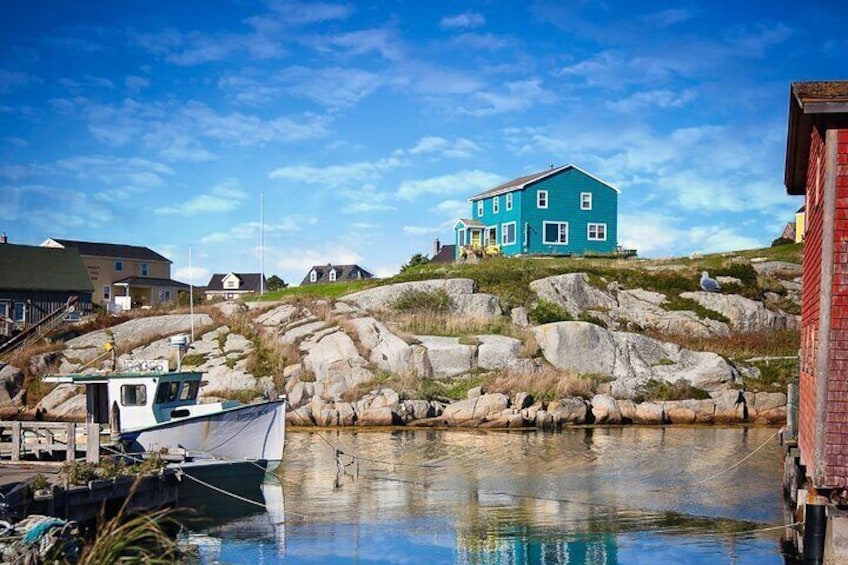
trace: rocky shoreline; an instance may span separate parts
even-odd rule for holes
[[[372,426],[526,428],[557,429],[567,425],[774,424],[786,422],[786,395],[781,392],[745,392],[745,379],[758,377],[758,368],[733,362],[709,351],[693,351],[640,333],[646,329],[662,331],[664,335],[728,336],[745,333],[797,329],[799,317],[779,309],[777,294],[759,302],[739,295],[687,292],[675,297],[640,289],[623,290],[617,282],[592,280],[583,272],[549,277],[530,283],[539,300],[554,304],[575,319],[532,325],[526,308],[514,308],[505,313],[497,296],[478,292],[472,279],[439,279],[386,285],[348,295],[336,301],[297,301],[282,303],[217,304],[216,310],[194,316],[193,325],[200,333],[184,358],[183,368],[205,372],[201,399],[274,397],[284,392],[289,398],[288,424],[299,426]],[[150,359],[175,357],[168,338],[189,331],[193,320],[184,313],[137,318],[71,339],[58,351],[32,356],[25,368],[30,375],[75,372],[98,357],[106,340],[124,344],[122,358]],[[535,396],[530,391],[504,393],[478,386],[466,387],[461,401],[433,393],[416,397],[423,384],[446,387],[463,380],[499,373],[534,380],[546,371],[558,378],[585,377],[599,384],[592,390],[559,398],[549,393]],[[405,326],[398,305],[410,295],[442,297],[449,310],[438,321],[464,324],[460,337],[416,333]],[[40,400],[36,408],[47,420],[84,418],[85,399],[76,388],[61,384]],[[0,365],[0,412],[24,409],[23,370]],[[706,394],[700,399],[660,401],[639,398],[639,391],[648,383],[688,384]],[[780,298],[798,300],[799,265],[771,262],[755,266],[787,290]],[[671,306],[672,299],[700,306],[686,311]],[[500,327],[499,333],[486,333],[491,327]]]

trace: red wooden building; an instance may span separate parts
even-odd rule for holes
[[[798,82],[791,85],[785,178],[788,194],[805,195],[806,211],[806,232],[803,262],[803,291],[801,333],[798,438],[801,463],[806,468],[807,486],[820,491],[848,488],[848,81],[830,82]]]

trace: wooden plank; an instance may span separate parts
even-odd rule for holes
[[[76,451],[76,442],[75,429],[76,425],[73,423],[67,423],[67,434],[66,461],[71,462],[75,461]]]
[[[86,461],[95,464],[99,463],[100,459],[100,426],[96,423],[87,423],[86,446]]]
[[[12,435],[12,452],[11,457],[12,461],[20,461],[21,451],[21,422],[13,422],[11,427]]]

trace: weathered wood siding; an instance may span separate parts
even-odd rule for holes
[[[76,308],[84,314],[91,313],[91,293],[81,292],[13,291],[0,290],[0,303],[4,302],[9,304],[9,317],[14,318],[14,303],[25,303],[25,314],[24,327],[28,327],[42,319],[46,315],[65,305],[70,296],[78,296],[79,300]],[[9,328],[4,328],[5,324],[0,324],[0,335],[9,335]]]

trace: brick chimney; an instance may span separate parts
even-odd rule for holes
[[[436,236],[433,243],[433,252],[432,257],[435,257],[440,252],[441,246],[438,236]]]

